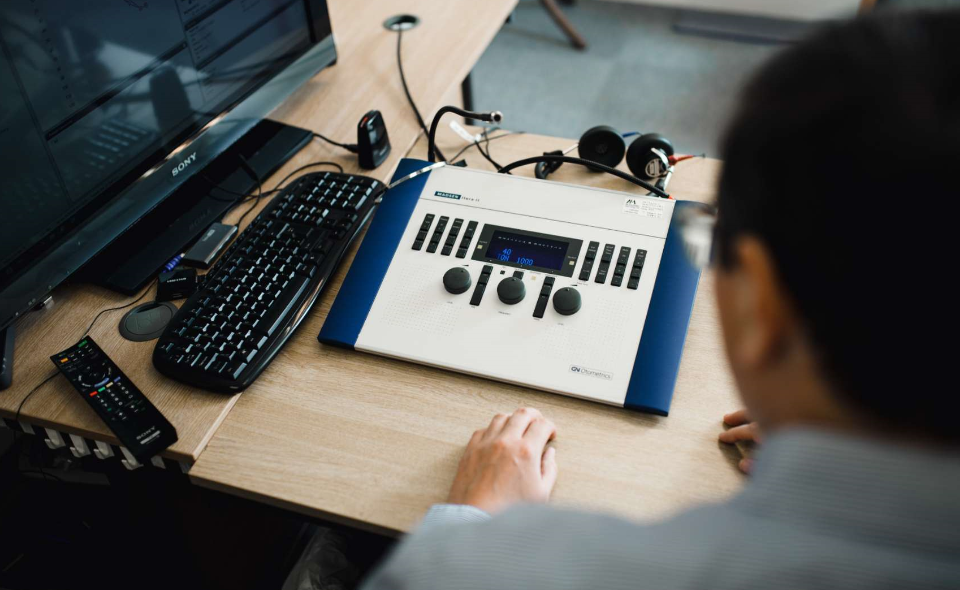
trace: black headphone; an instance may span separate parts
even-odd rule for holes
[[[543,155],[563,156],[574,148],[578,148],[578,154],[581,159],[614,168],[626,157],[627,166],[633,175],[643,180],[655,180],[663,177],[667,172],[670,165],[669,158],[675,154],[672,142],[660,133],[645,133],[631,132],[622,134],[612,127],[603,125],[590,128],[584,133],[577,144],[565,150],[557,150]],[[559,168],[562,161],[538,162],[534,173],[537,178],[544,179]],[[637,136],[627,148],[626,138]],[[588,166],[595,171],[600,169]]]
[[[641,187],[662,198],[671,198],[665,189],[675,158],[672,144],[664,137],[653,133],[641,135],[627,150],[624,138],[641,134],[634,132],[621,135],[611,127],[599,126],[588,130],[581,138],[579,143],[565,150],[560,150],[516,161],[504,166],[498,166],[498,173],[508,174],[513,170],[522,166],[536,164],[535,177],[542,179],[565,163],[584,165],[592,170],[611,174]],[[494,123],[500,122],[503,116],[499,111],[487,112],[477,112],[467,111],[454,106],[444,106],[439,109],[433,119],[428,135],[428,159],[431,165],[400,180],[396,184],[447,162],[446,158],[437,147],[435,137],[439,122],[444,114],[452,112],[461,116]],[[633,176],[615,168],[623,158],[625,151]],[[576,147],[580,148],[580,159],[564,155]],[[441,164],[435,163],[438,156],[443,160]],[[657,161],[656,165],[649,163],[654,157]],[[654,185],[643,178],[655,180]]]

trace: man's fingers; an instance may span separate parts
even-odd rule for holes
[[[494,416],[484,434],[483,439],[488,440],[500,434],[509,417],[507,414],[499,413]]]
[[[744,473],[748,474],[752,471],[753,465],[753,460],[749,458],[743,458],[739,463],[739,469]]]
[[[468,443],[468,447],[476,446],[483,438],[486,432],[486,429],[477,429],[472,435]]]
[[[523,438],[529,441],[539,450],[543,449],[549,441],[555,437],[556,433],[556,428],[553,422],[541,416],[532,421],[524,434]]]
[[[547,496],[549,496],[556,482],[558,471],[556,460],[556,450],[553,446],[547,448],[542,457],[541,470],[542,476],[542,480]]]
[[[735,443],[739,441],[749,441],[760,442],[759,430],[755,423],[748,423],[727,430],[719,434],[719,441],[726,443]]]
[[[731,426],[738,426],[750,422],[750,419],[746,409],[742,409],[737,411],[724,415],[723,420],[726,425]]]
[[[542,417],[539,411],[532,408],[520,408],[511,415],[507,420],[503,428],[503,434],[509,436],[522,437],[531,423],[536,419]]]

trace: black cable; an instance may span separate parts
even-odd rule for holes
[[[402,55],[401,48],[403,29],[398,27],[397,32],[397,63],[403,89],[407,99],[414,112],[418,122],[421,128],[425,134],[429,135],[425,122],[420,112],[413,99],[408,87],[405,76],[402,63]],[[446,160],[439,150],[437,152],[443,160]]]
[[[501,168],[498,173],[507,173],[515,169],[526,165],[535,164],[539,162],[549,162],[570,163],[582,165],[592,169],[602,171],[620,178],[646,189],[655,195],[664,198],[670,198],[669,194],[651,184],[636,177],[611,167],[595,162],[580,158],[554,155],[542,155],[523,159],[511,163]]]
[[[131,302],[121,306],[106,309],[102,310],[98,313],[82,335],[80,339],[89,335],[90,332],[95,324],[102,315],[109,312],[125,309],[141,301],[150,291],[156,281],[152,281],[145,289],[143,293],[138,298]]]
[[[206,178],[205,179],[212,187],[227,193],[241,197],[241,199],[235,199],[235,206],[239,206],[246,202],[259,198],[271,196],[282,190],[281,185],[293,175],[305,169],[322,165],[328,165],[336,167],[339,173],[343,173],[343,167],[334,162],[324,161],[320,161],[301,166],[289,174],[272,189],[265,191],[258,190],[258,194],[237,192],[217,184]],[[258,189],[262,189],[262,184],[259,184]]]
[[[440,108],[435,115],[432,122],[428,136],[428,159],[431,163],[436,162],[435,157],[439,155],[443,161],[447,161],[439,150],[436,145],[436,131],[440,121],[443,116],[448,113],[454,113],[463,117],[488,122],[499,123],[502,119],[502,115],[499,111],[487,112],[474,112],[465,110],[451,105],[447,105]]]
[[[459,158],[468,150],[478,145],[478,142],[474,141],[464,147],[454,155],[449,164],[456,164]],[[523,134],[523,131],[518,131],[516,132],[505,132],[499,135],[492,136],[488,136],[486,140],[486,145],[490,142],[507,136]]]
[[[329,165],[335,167],[341,175],[344,173],[343,167],[338,163],[330,161],[320,161],[316,162],[313,162],[297,168],[282,179],[274,188],[264,193],[265,195],[275,193],[280,191],[283,184],[296,173],[309,168],[324,165]]]
[[[328,143],[333,145],[344,149],[352,153],[356,154],[359,150],[359,146],[356,144],[346,144],[335,141],[319,133],[314,132],[313,134],[314,138],[322,140]]]
[[[15,416],[15,421],[19,422],[21,412],[23,407],[25,403],[34,393],[51,380],[59,374],[59,370],[50,375],[32,389],[28,393],[21,401],[16,411]]]
[[[200,178],[206,182],[211,187],[236,196],[245,197],[250,196],[244,193],[241,193],[227,189],[217,184],[204,174],[200,174]],[[230,199],[222,199],[212,194],[207,194],[206,197],[219,202],[237,203],[238,199],[234,198]]]
[[[253,203],[241,216],[237,221],[235,225],[240,228],[244,220],[251,212],[257,208],[263,195],[262,182],[257,178],[255,180],[257,184],[257,194],[256,198]]]
[[[488,136],[485,130],[482,136],[484,136],[485,144],[486,149],[477,142],[477,149],[485,159],[492,164],[499,173],[503,168],[497,161],[493,159],[490,153]],[[505,174],[511,174],[509,171]]]

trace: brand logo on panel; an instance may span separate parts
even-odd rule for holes
[[[606,380],[612,380],[613,376],[612,373],[591,369],[577,365],[571,365],[570,372],[590,377],[599,378]]]
[[[451,199],[460,200],[463,196],[459,194],[445,192],[441,191],[435,191],[435,196]]]
[[[173,177],[175,177],[193,163],[195,162],[196,158],[196,151],[187,157],[173,168],[171,172]]]

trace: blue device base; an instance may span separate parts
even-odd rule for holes
[[[668,415],[685,339],[701,273],[689,263],[684,253],[676,213],[692,204],[677,201],[666,241],[624,404],[625,408],[664,416]],[[384,252],[395,253],[428,178],[427,172],[387,191],[318,336],[320,343],[353,349],[392,261],[392,256],[384,256]],[[394,180],[427,166],[429,162],[413,159],[402,159],[394,175]]]
[[[678,201],[674,209],[659,268],[624,405],[628,408],[664,416],[668,414],[678,373],[684,343],[701,274],[700,270],[692,265],[684,252],[678,215],[683,208],[696,206],[692,203]]]
[[[353,349],[392,260],[392,254],[396,251],[407,224],[418,202],[423,188],[429,176],[428,172],[386,191],[354,260],[318,336],[318,340],[322,343]],[[429,165],[426,161],[405,158],[401,160],[391,182]],[[392,253],[388,257],[383,253]]]

